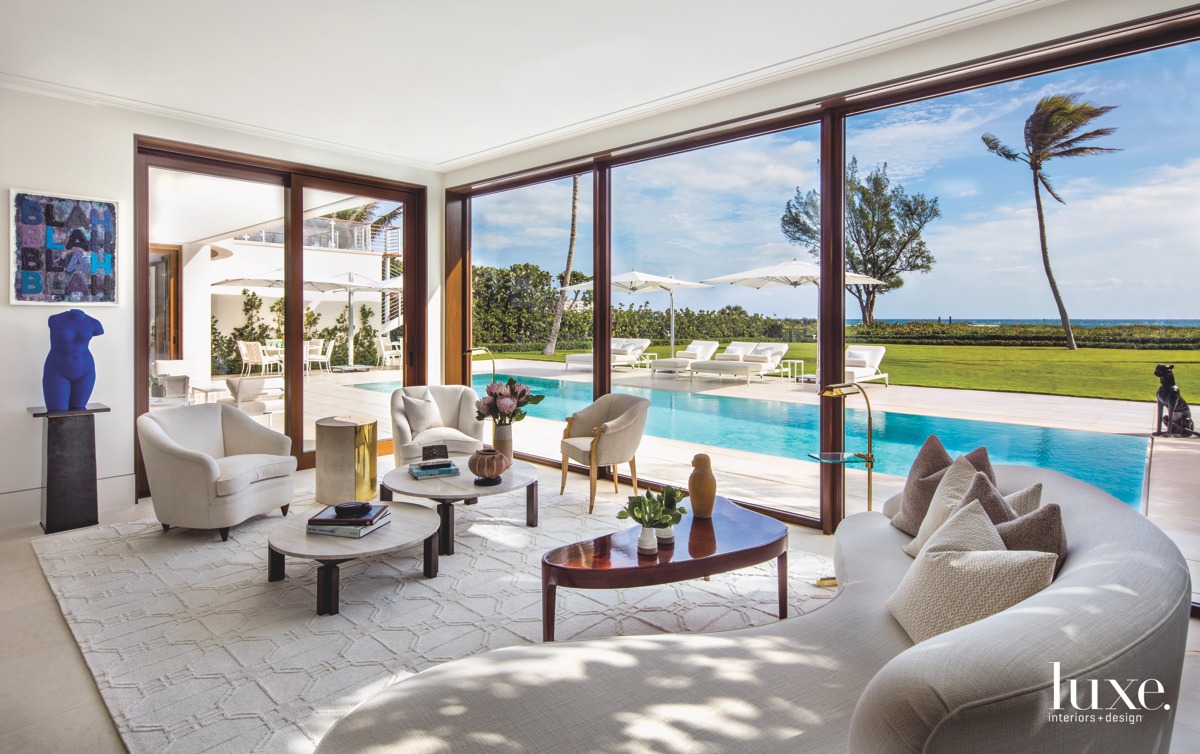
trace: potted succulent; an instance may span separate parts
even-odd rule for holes
[[[672,532],[669,539],[663,539],[664,547],[673,543],[673,531],[671,527],[680,522],[687,509],[677,506],[682,497],[676,489],[671,495],[666,492],[672,488],[666,488],[663,493],[656,494],[650,491],[643,495],[629,497],[626,507],[617,513],[617,518],[621,520],[631,519],[643,527],[638,542],[638,552],[642,555],[655,555],[658,549],[658,538],[656,534],[657,530],[667,530]]]

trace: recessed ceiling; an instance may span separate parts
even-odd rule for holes
[[[7,3],[0,31],[0,85],[92,99],[438,170],[450,170],[620,121],[758,84],[948,30],[1052,4],[1059,0],[863,0],[853,3],[784,2],[780,0],[607,0],[601,3],[547,2],[543,0],[432,2],[284,0],[209,0],[200,4],[137,0],[109,4],[85,0],[61,0],[50,5],[33,2]]]

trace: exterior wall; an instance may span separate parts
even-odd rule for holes
[[[116,108],[0,88],[0,173],[5,187],[117,200],[119,204],[118,245],[118,306],[87,308],[88,313],[100,320],[106,333],[92,341],[91,350],[97,363],[97,381],[92,400],[109,405],[113,411],[96,418],[100,508],[129,504],[134,498],[133,337],[133,217],[134,134],[148,135],[420,184],[428,186],[428,248],[433,250],[429,272],[430,296],[440,308],[442,187],[440,175],[415,168],[318,149]],[[0,378],[0,527],[37,521],[41,511],[42,422],[29,416],[25,407],[42,405],[41,381],[42,363],[49,348],[46,318],[68,306],[9,306],[7,293],[0,296],[0,324],[5,362]],[[186,337],[201,346],[207,338],[207,317],[185,317]],[[207,262],[207,252],[185,248],[184,264],[189,275]],[[432,316],[428,336],[432,352],[441,349],[441,317]],[[11,286],[12,261],[6,240],[0,272]],[[11,211],[0,212],[0,238],[11,238]],[[431,362],[431,382],[440,379],[437,356]],[[185,358],[194,358],[188,342]]]

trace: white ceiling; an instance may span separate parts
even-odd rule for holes
[[[442,171],[457,168],[618,122],[745,88],[976,23],[1053,4],[1060,0],[863,0],[839,3],[786,0],[613,0],[591,3],[533,0],[430,2],[411,0],[208,0],[201,2],[59,0],[54,3],[6,2],[0,32],[0,84],[107,102]]]

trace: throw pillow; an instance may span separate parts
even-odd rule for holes
[[[770,357],[773,353],[773,348],[770,346],[758,346],[753,349],[752,354],[757,356]]]
[[[948,520],[972,484],[976,471],[966,456],[960,456],[946,469],[930,502],[927,513],[921,523],[916,537],[902,548],[906,554],[916,557],[924,546],[937,530]]]
[[[848,366],[851,360],[863,362],[861,366],[866,366],[870,356],[869,352],[853,349],[847,349],[845,356],[845,360]]]
[[[627,340],[622,343],[621,348],[624,350],[632,350],[637,348],[638,344],[635,340]]]
[[[1000,537],[980,505],[972,504],[955,514],[927,544],[886,603],[889,610],[915,643],[982,619],[1006,609],[1033,595],[1050,584],[1053,579],[1055,557],[1051,553],[992,549]]]
[[[930,502],[945,472],[953,460],[936,435],[929,435],[911,467],[903,490],[900,510],[891,520],[892,525],[911,536],[915,537],[928,510]],[[981,447],[965,455],[976,470],[982,472],[994,481],[995,477],[985,448]]]
[[[1014,520],[1037,509],[1041,500],[1042,483],[1038,483],[1007,496],[1002,495],[991,480],[981,472],[977,472],[962,500],[955,509],[963,508],[972,501],[979,501],[992,523],[997,525]]]
[[[730,346],[725,349],[723,353],[729,355],[739,355],[739,356],[743,354],[743,348],[740,346]]]
[[[438,407],[427,391],[423,397],[416,398],[406,395],[402,396],[405,414],[414,437],[430,429],[444,426]]]
[[[1048,504],[1024,516],[998,525],[996,529],[1008,550],[1037,551],[1051,553],[1056,556],[1055,575],[1061,568],[1067,552],[1066,535],[1062,522],[1060,506],[1054,504]]]

